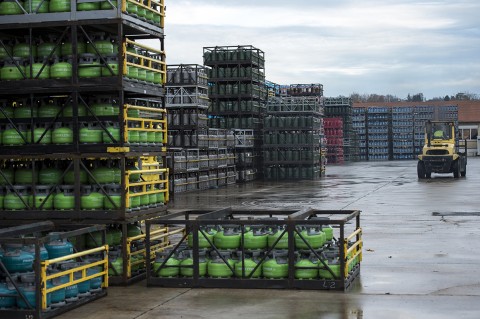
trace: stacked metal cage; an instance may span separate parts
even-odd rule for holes
[[[171,191],[177,193],[194,190],[198,190],[227,185],[235,182],[236,178],[235,170],[233,134],[230,130],[209,128],[207,110],[210,104],[208,96],[208,67],[189,64],[169,65],[167,71],[167,104],[169,123],[169,148],[168,165],[171,169],[170,173]]]
[[[0,129],[2,133],[0,157],[1,199],[0,218],[5,222],[21,223],[39,220],[50,220],[59,225],[73,223],[101,223],[122,236],[111,246],[110,257],[122,263],[122,272],[112,271],[110,283],[127,283],[145,276],[145,259],[136,262],[142,270],[133,272],[131,249],[139,255],[145,255],[144,246],[140,241],[131,242],[128,237],[128,228],[149,218],[164,214],[169,197],[166,162],[167,122],[165,107],[165,94],[166,70],[164,44],[164,2],[155,0],[140,2],[129,0],[114,1],[62,2],[44,2],[29,6],[16,2],[9,2],[16,7],[0,18]],[[147,38],[154,47],[143,44]]]
[[[156,255],[155,261],[149,264],[147,282],[147,286],[180,287],[255,288],[272,288],[346,290],[354,283],[360,272],[363,242],[359,211],[334,211],[309,209],[297,210],[254,210],[225,208],[214,211],[204,210],[190,210],[167,215],[163,218],[151,220],[147,223],[147,244],[151,228],[160,227],[167,227],[180,232],[169,249]]]
[[[343,125],[343,156],[345,161],[356,161],[355,152],[356,154],[354,138],[352,138],[353,130],[353,103],[351,98],[343,97],[328,97],[323,100],[325,108],[325,118],[341,118]]]
[[[243,182],[256,179],[261,170],[261,130],[263,123],[263,116],[267,95],[264,70],[265,62],[264,51],[249,45],[244,46],[227,46],[205,47],[203,51],[204,64],[209,67],[209,96],[212,102],[209,111],[211,127],[225,129],[234,129],[242,135],[238,130],[252,130],[259,145],[255,144],[251,149],[241,145],[236,150],[238,181]]]
[[[298,96],[294,97],[275,97],[269,98],[267,114],[264,124],[264,178],[272,180],[281,179],[314,179],[323,175],[321,146],[321,140],[324,134],[322,117],[324,113],[323,108],[319,98],[315,96]]]
[[[57,227],[51,222],[44,221],[16,226],[0,228],[0,243],[1,247],[0,266],[0,317],[5,318],[48,318],[53,317],[105,296],[107,292],[108,282],[108,245],[105,245],[105,227],[100,225],[94,226],[67,226]],[[93,248],[86,248],[76,241],[87,236],[92,239],[96,236],[98,247]]]

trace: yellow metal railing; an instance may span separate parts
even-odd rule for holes
[[[128,142],[129,135],[129,131],[154,132],[163,132],[163,138],[162,142],[165,146],[167,144],[168,134],[166,110],[165,109],[148,107],[125,104],[123,109],[124,113],[124,118],[126,122],[124,138],[124,142]],[[136,110],[146,112],[153,114],[161,115],[161,119],[157,119],[138,117],[131,117],[127,114],[129,110]],[[138,127],[128,127],[134,122]]]
[[[148,71],[156,73],[161,75],[161,83],[156,83],[161,85],[166,83],[166,72],[165,51],[161,51],[136,42],[128,39],[125,39],[123,43],[123,52],[125,53],[125,57],[123,61],[123,74],[128,77],[128,67],[134,67],[144,69]],[[148,56],[141,55],[136,52],[130,52],[126,49],[129,45],[139,49],[144,50],[149,54],[158,56],[160,59],[153,58]],[[128,58],[132,58],[137,59],[138,63],[130,62]]]
[[[142,191],[134,193],[126,192],[126,199],[128,205],[131,198],[144,195],[151,195],[155,194],[164,193],[165,202],[169,202],[169,181],[168,177],[169,173],[169,168],[160,168],[158,169],[136,170],[131,170],[125,171],[125,178],[126,188],[128,191],[131,187],[135,187],[137,186],[142,187]],[[134,175],[139,174],[158,175],[158,179],[154,180],[145,181],[137,182],[129,182],[130,175]],[[155,185],[156,186],[160,184],[163,184],[163,188],[155,189]],[[150,186],[150,190],[147,190],[148,186]],[[161,175],[164,175],[163,180]]]
[[[127,13],[128,13],[127,6],[127,2],[135,6],[144,8],[145,9],[152,12],[157,18],[158,19],[153,18],[155,22],[159,22],[159,27],[164,28],[165,11],[165,7],[164,0],[147,0],[139,2],[140,1],[132,0],[123,0],[122,3],[122,12]],[[147,3],[142,3],[145,2]],[[160,21],[155,21],[158,20]]]
[[[350,265],[355,262],[361,262],[363,257],[362,250],[363,244],[362,233],[362,229],[358,227],[352,234],[345,238],[343,243],[345,255],[345,267],[344,272],[346,276],[348,276]],[[355,243],[348,248],[348,243],[354,238],[356,239]],[[357,259],[358,256],[358,261]]]
[[[42,310],[47,310],[47,294],[97,277],[103,277],[102,287],[108,287],[108,251],[109,249],[108,244],[100,247],[53,259],[46,260],[41,262],[41,292]],[[74,259],[92,254],[104,251],[104,259],[84,265],[53,274],[47,275],[47,267],[60,262]],[[64,276],[68,276],[69,279],[67,283],[49,288],[47,288],[47,281]],[[87,275],[87,270],[101,265],[104,270],[92,275]],[[81,278],[75,279],[74,274],[80,272],[81,274]]]
[[[150,235],[150,241],[155,241],[160,240],[160,242],[154,245],[150,245],[150,262],[154,261],[156,253],[164,250],[164,249],[173,247],[169,240],[169,236],[179,233],[184,232],[184,228],[178,229],[171,232],[169,227],[165,227],[151,232]],[[146,256],[146,248],[132,252],[131,251],[131,243],[140,240],[145,241],[146,234],[142,234],[137,236],[127,238],[127,247],[126,252],[128,260],[127,265],[127,275],[129,279],[132,274],[132,268],[137,265],[145,266]],[[135,261],[132,261],[134,256],[142,256]]]

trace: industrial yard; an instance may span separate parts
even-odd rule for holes
[[[402,101],[388,94],[386,102],[359,102],[360,94],[327,96],[328,80],[322,70],[314,80],[298,81],[293,72],[278,83],[270,79],[269,66],[278,64],[278,58],[259,44],[205,43],[194,62],[169,63],[168,17],[164,0],[48,0],[0,0],[0,319],[92,318],[117,319],[178,318],[436,318],[478,318],[480,289],[480,256],[474,252],[480,233],[476,188],[480,180],[479,100],[467,92],[426,101],[421,92]]]
[[[226,202],[235,206],[262,209],[308,206],[320,209],[358,209],[362,211],[362,226],[364,230],[364,257],[358,282],[347,293],[296,290],[188,289],[146,287],[145,281],[126,287],[111,287],[107,297],[60,317],[72,319],[107,318],[205,318],[209,317],[294,318],[449,318],[456,316],[463,318],[477,318],[480,307],[476,301],[480,294],[479,270],[478,265],[480,261],[472,246],[480,237],[478,204],[471,200],[476,196],[475,187],[479,182],[478,174],[470,174],[467,178],[455,179],[450,176],[436,175],[430,180],[417,181],[414,161],[394,161],[396,162],[357,163],[329,167],[326,179],[281,184],[260,182],[194,193],[187,193],[176,198],[175,209],[198,207],[223,207]],[[480,159],[470,158],[468,167],[471,173],[480,170]]]

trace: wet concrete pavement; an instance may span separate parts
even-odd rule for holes
[[[345,293],[321,291],[204,289],[147,288],[144,281],[128,287],[109,287],[109,296],[58,317],[71,319],[104,318],[126,319],[173,318],[382,318],[480,318],[480,257],[477,246],[480,241],[480,202],[477,195],[480,182],[480,158],[469,158],[466,178],[455,179],[450,175],[434,175],[431,180],[417,180],[415,161],[357,163],[327,167],[327,175],[323,180],[280,183],[256,182],[199,192],[176,195],[173,209],[216,208],[229,206],[247,208],[291,208],[310,207],[318,209],[358,209],[362,211],[361,223],[363,228],[364,254],[360,278],[351,291]]]

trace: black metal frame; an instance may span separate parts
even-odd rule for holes
[[[176,226],[186,227],[186,233],[165,259],[170,258],[181,246],[185,242],[187,234],[193,234],[193,277],[161,278],[154,276],[152,264],[147,263],[147,286],[176,287],[232,288],[318,289],[335,290],[347,290],[354,282],[360,272],[360,264],[359,262],[347,277],[345,273],[345,253],[342,243],[340,249],[341,275],[345,280],[338,278],[333,280],[319,279],[305,280],[295,279],[295,234],[299,234],[297,226],[302,225],[333,225],[339,228],[340,233],[339,242],[343,243],[346,237],[345,230],[345,225],[355,222],[355,230],[360,229],[360,211],[356,210],[350,211],[326,211],[309,209],[295,210],[240,210],[228,208],[215,211],[203,210],[188,210],[168,215],[164,217],[147,221],[146,225],[147,243],[147,253],[149,253],[151,227],[155,225]],[[259,225],[283,225],[287,227],[282,236],[287,232],[289,241],[288,258],[289,267],[287,279],[260,279],[248,278],[257,270],[255,269],[245,278],[208,278],[199,276],[199,233],[203,226],[214,225],[239,225],[242,229],[241,243],[244,239],[243,230],[246,226]],[[309,219],[315,216],[323,215],[332,216],[332,219],[323,221]],[[278,217],[278,220],[254,220],[253,216],[272,217]],[[165,260],[158,270],[168,267]],[[310,251],[318,255],[307,242]],[[213,249],[218,252],[214,244],[210,243]],[[264,259],[257,264],[260,266]],[[244,250],[242,246],[241,250],[243,255]],[[269,253],[274,248],[269,248]],[[355,240],[359,240],[358,234]],[[146,256],[148,261],[150,256]],[[227,264],[223,257],[223,261]]]
[[[123,76],[125,54],[122,44],[125,38],[132,40],[152,39],[157,40],[161,51],[165,51],[164,44],[164,29],[159,25],[153,24],[127,13],[122,13],[122,0],[108,0],[115,6],[111,10],[77,11],[76,1],[72,1],[71,12],[56,13],[26,14],[11,16],[2,16],[0,20],[0,38],[11,39],[21,36],[28,36],[31,53],[33,36],[54,33],[60,36],[55,45],[57,50],[62,40],[69,36],[72,47],[72,77],[68,79],[27,79],[12,81],[0,81],[0,99],[34,98],[52,96],[72,96],[73,118],[58,117],[47,119],[40,118],[22,119],[0,119],[0,124],[28,124],[32,125],[36,123],[51,124],[61,121],[68,121],[73,124],[74,143],[70,145],[45,145],[33,144],[18,146],[1,146],[0,151],[0,160],[27,160],[31,161],[49,159],[71,161],[76,179],[75,190],[76,194],[80,194],[80,186],[79,177],[82,159],[88,158],[103,159],[117,159],[125,163],[125,159],[133,157],[160,156],[166,164],[165,145],[133,145],[124,142],[125,128],[125,120],[123,112],[116,116],[92,116],[78,117],[78,106],[84,104],[85,96],[92,95],[109,95],[116,98],[120,107],[132,100],[149,100],[158,102],[165,109],[165,86],[143,82]],[[3,225],[16,225],[27,222],[49,219],[59,225],[68,223],[87,224],[94,222],[104,224],[121,224],[124,229],[127,223],[156,217],[166,214],[167,206],[127,211],[124,199],[120,208],[111,210],[83,211],[79,209],[79,196],[77,196],[74,211],[42,210],[8,211],[0,210],[0,219]],[[104,32],[116,38],[118,46],[118,75],[98,78],[80,78],[78,72],[78,34],[91,42],[95,51],[100,52],[88,35],[92,32]],[[101,123],[105,121],[119,123],[121,139],[117,143],[90,145],[79,143],[79,125],[81,121]],[[128,284],[140,278],[127,278],[126,275],[112,277],[112,283]],[[113,71],[104,58],[100,56],[101,66]],[[123,169],[121,185],[125,194],[125,173]],[[0,39],[0,47],[6,47]],[[163,54],[160,61],[165,62]],[[45,319],[51,313],[43,315]],[[124,235],[123,244],[127,243]],[[30,65],[34,61],[30,57]],[[22,319],[27,314],[21,314]],[[0,105],[0,112],[4,113]]]
[[[41,269],[40,248],[41,245],[53,239],[63,239],[76,236],[98,231],[102,231],[102,244],[105,244],[105,226],[97,225],[81,227],[71,225],[55,226],[53,222],[47,221],[0,229],[0,243],[14,243],[26,245],[35,245],[35,253],[34,270],[36,273],[35,280],[36,292],[36,305],[30,305],[28,301],[13,281],[17,294],[24,299],[25,303],[32,309],[0,309],[0,316],[11,319],[22,319],[27,318],[38,319],[51,318],[79,307],[85,304],[98,299],[107,295],[107,290],[105,287],[102,291],[90,296],[79,299],[77,302],[69,303],[62,307],[46,311],[42,311],[41,306],[41,279],[38,273]],[[65,229],[69,230],[61,234],[43,236],[39,233],[47,231],[54,231],[57,229]],[[11,275],[0,260],[0,271],[7,277],[11,279]],[[20,236],[38,234],[34,237],[21,238]]]
[[[146,217],[162,213],[166,211],[168,205],[152,208],[127,209],[126,204],[126,188],[125,173],[121,177],[122,200],[121,206],[113,210],[80,210],[80,196],[76,196],[74,210],[52,210],[30,209],[28,203],[23,203],[27,205],[27,210],[18,210],[12,215],[12,211],[0,210],[0,220],[32,220],[30,221],[49,219],[53,219],[57,221],[64,221],[73,220],[80,221],[85,220],[108,223],[108,221],[119,222],[134,218]],[[74,190],[75,194],[81,194],[80,173],[82,170],[86,172],[88,176],[92,178],[100,188],[103,194],[108,197],[108,194],[102,185],[98,184],[95,178],[85,165],[84,160],[90,156],[86,153],[78,156],[72,154],[66,155],[56,154],[56,159],[63,159],[67,158],[68,167],[63,171],[62,178],[69,170],[73,170],[75,178]],[[123,173],[126,169],[129,158],[127,154],[110,154],[107,158],[118,159]],[[52,159],[48,154],[38,158],[33,158],[29,157],[27,160],[32,162],[32,171],[35,172],[35,163],[40,160],[47,158]],[[58,185],[54,185],[51,189],[49,196],[51,195]],[[0,168],[0,176],[5,177],[3,173]],[[13,186],[9,181],[8,186]],[[158,153],[158,155],[163,155],[163,153]],[[35,182],[31,185],[35,186]],[[24,159],[24,157],[18,157]]]

